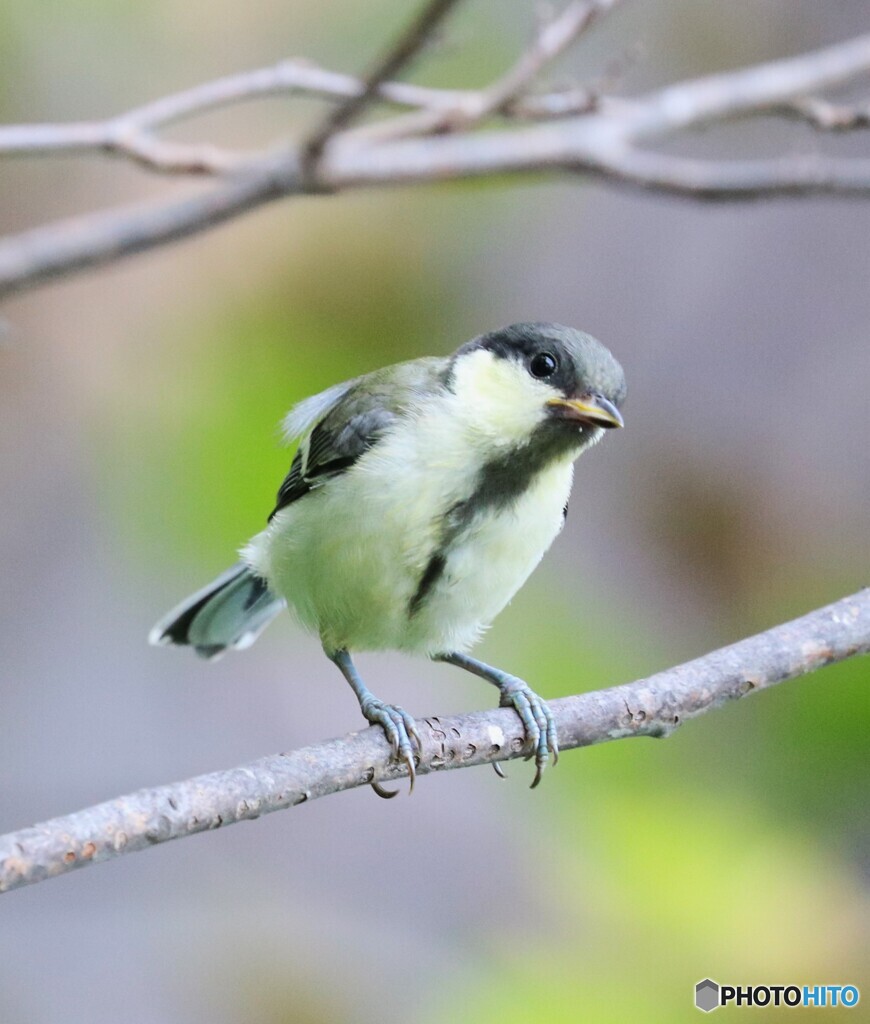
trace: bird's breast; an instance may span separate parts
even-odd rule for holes
[[[404,427],[385,436],[349,469],[278,513],[270,527],[250,544],[251,562],[286,599],[303,623],[320,633],[325,645],[353,649],[400,649],[430,654],[467,648],[519,589],[559,532],[572,478],[571,458],[526,470],[520,487],[508,472],[487,473],[493,455],[457,417],[437,408],[414,417]]]
[[[434,550],[428,568],[437,567],[438,578],[432,582],[418,608],[412,610],[409,638],[432,653],[469,647],[517,592],[540,561],[562,527],[563,511],[571,489],[572,463],[545,467],[531,479],[522,491],[505,502],[484,500],[488,496],[478,491],[470,501],[480,501],[480,507],[467,516],[463,526]],[[435,650],[430,645],[430,637],[435,639]]]

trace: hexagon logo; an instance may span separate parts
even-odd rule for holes
[[[695,1004],[698,1009],[706,1012],[710,1012],[719,1006],[719,998],[720,986],[711,979],[707,978],[695,984]]]

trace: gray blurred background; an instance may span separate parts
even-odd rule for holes
[[[557,320],[594,332],[621,359],[630,380],[625,429],[581,461],[567,527],[551,555],[478,649],[550,697],[620,682],[678,662],[870,583],[869,204],[808,200],[717,207],[631,194],[574,180],[529,179],[340,195],[271,205],[218,231],[8,302],[0,348],[0,832],[140,788],[239,763],[360,727],[355,700],[313,640],[282,617],[253,649],[208,666],[182,651],[148,649],[144,637],[159,614],[233,561],[235,548],[261,527],[291,456],[279,446],[276,424],[290,404],[322,387],[393,360],[448,352],[471,335],[519,319]],[[830,669],[693,723],[666,743],[623,743],[567,754],[533,794],[527,765],[508,766],[508,783],[481,769],[421,780],[414,795],[386,803],[360,791],[148,852],[4,896],[0,910],[0,1023],[71,1024],[118,1016],[134,1024],[438,1020],[692,1020],[691,991],[698,978],[774,983],[867,982],[866,665]],[[360,71],[408,15],[407,5],[382,1],[109,4],[6,1],[0,9],[0,113],[4,122],[71,120],[106,116],[196,82],[302,54],[337,70]],[[868,29],[862,0],[637,1],[625,4],[551,73],[554,82],[618,72],[614,89],[627,91],[819,46]],[[0,163],[0,229],[8,233],[68,214],[188,187],[105,159]],[[477,87],[508,65],[530,35],[532,5],[470,0],[413,77],[434,84]],[[371,654],[359,661],[376,693],[421,715],[487,706],[491,690],[445,666]],[[276,99],[204,118],[176,136],[251,146],[290,136],[322,114],[320,103]],[[807,127],[758,122],[696,139],[704,153],[866,151],[866,138],[822,140]]]

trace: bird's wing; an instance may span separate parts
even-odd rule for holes
[[[339,385],[304,401],[294,408],[285,420],[285,431],[290,437],[303,435],[289,472],[278,492],[276,504],[269,518],[326,481],[350,468],[362,454],[374,445],[410,404],[442,387],[446,360],[427,358],[390,367]]]

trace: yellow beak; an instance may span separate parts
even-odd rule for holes
[[[624,421],[618,409],[608,400],[601,395],[593,394],[588,394],[576,399],[553,398],[546,403],[558,417],[601,427],[607,429],[624,427]]]

